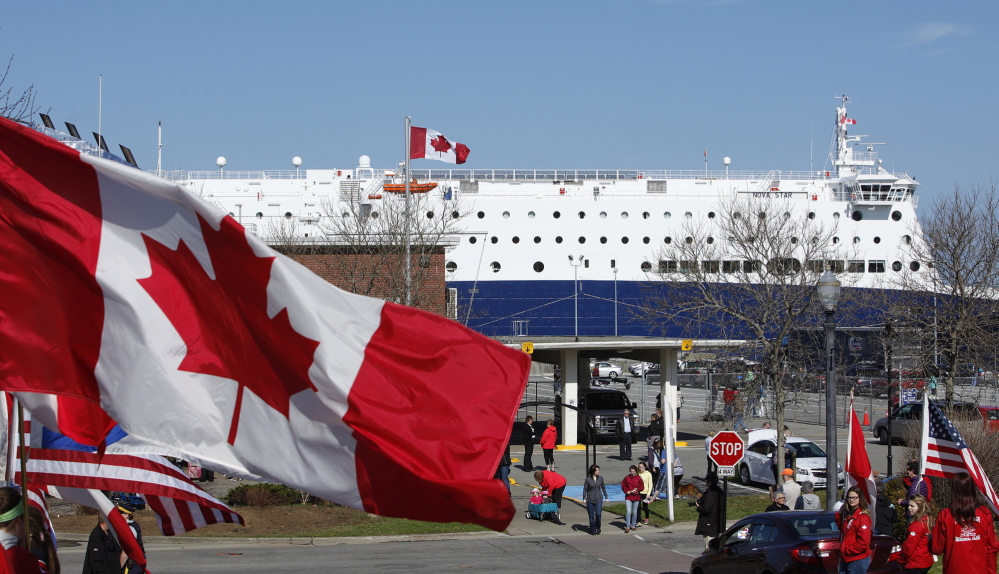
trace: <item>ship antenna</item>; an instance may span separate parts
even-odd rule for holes
[[[158,123],[158,133],[157,140],[158,138],[157,151],[157,157],[156,172],[157,176],[162,176],[162,149],[163,145],[162,140],[162,123],[160,120]]]

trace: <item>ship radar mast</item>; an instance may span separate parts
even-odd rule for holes
[[[852,167],[873,167],[876,163],[876,157],[870,145],[867,153],[854,154],[853,143],[860,143],[862,136],[848,136],[848,126],[856,124],[856,120],[848,117],[846,104],[851,101],[848,95],[835,96],[841,101],[841,105],[836,108],[835,126],[836,140],[836,148],[832,163],[837,169],[837,176],[842,177],[851,175],[858,172]]]

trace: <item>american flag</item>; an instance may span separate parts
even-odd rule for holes
[[[985,497],[993,513],[999,516],[999,499],[990,481],[973,453],[955,426],[934,403],[927,401],[928,423],[924,438],[925,461],[923,467],[923,473],[930,476],[949,478],[960,472],[967,472]]]

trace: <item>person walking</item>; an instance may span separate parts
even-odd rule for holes
[[[734,412],[734,417],[733,430],[738,431],[740,430],[745,433],[750,432],[745,424],[745,414],[747,409],[746,400],[746,393],[736,391],[733,404]]]
[[[919,495],[911,495],[908,500],[908,514],[913,518],[908,526],[905,538],[902,542],[899,562],[903,569],[903,574],[926,574],[935,561],[929,550],[930,531],[932,527],[927,500]],[[877,519],[881,516],[876,514]]]
[[[707,487],[701,498],[695,502],[698,518],[695,533],[703,536],[705,550],[709,547],[710,540],[717,537],[724,529],[720,514],[720,509],[724,494],[718,486],[718,475],[714,472],[709,472],[705,479]]]
[[[848,489],[845,503],[837,514],[835,519],[841,533],[841,544],[839,572],[849,574],[866,574],[871,562],[871,552],[872,524],[867,501],[859,487],[855,486]]]
[[[557,506],[559,510],[552,521],[559,525],[565,525],[560,519],[560,510],[562,497],[567,481],[564,476],[556,472],[547,470],[542,471],[541,470],[534,472],[534,477],[541,489],[549,492],[553,503]]]
[[[636,529],[638,510],[641,499],[641,491],[643,487],[643,480],[639,475],[638,467],[632,464],[629,468],[629,473],[622,481],[621,485],[622,491],[625,495],[626,510],[625,519],[625,527],[624,532],[628,532]]]
[[[984,506],[978,504],[976,494],[977,488],[968,473],[960,472],[953,476],[950,483],[951,491],[950,505],[939,512],[933,525],[930,543],[930,551],[934,554],[943,554],[943,574],[996,574],[996,554],[999,550],[999,543],[994,530],[990,511]]]
[[[543,451],[544,459],[548,471],[554,471],[554,455],[553,455],[557,440],[557,430],[553,420],[549,419],[546,428],[541,437],[540,444]]]
[[[810,481],[804,481],[801,485],[801,496],[798,497],[794,509],[797,510],[821,510],[822,507],[820,498],[814,494],[814,484]]]
[[[603,478],[600,474],[600,467],[594,463],[588,470],[587,477],[584,481],[583,488],[583,501],[588,513],[589,523],[589,532],[592,536],[601,534],[601,522],[603,501],[608,498],[606,486]]]
[[[632,443],[634,431],[629,409],[623,411],[622,417],[619,423],[616,427],[615,432],[619,442],[620,460],[632,460]]]
[[[654,483],[652,477],[645,462],[638,463],[639,476],[643,481],[643,486],[641,492],[639,512],[637,524],[640,526],[650,524],[649,496],[652,491]],[[644,511],[644,521],[642,521],[642,514]]]
[[[534,467],[532,458],[536,437],[535,430],[533,426],[534,417],[529,415],[525,419],[525,426],[523,430],[522,439],[524,450],[523,470],[529,472],[533,472]]]
[[[83,574],[118,574],[122,572],[123,558],[123,552],[115,537],[111,535],[105,514],[101,512],[98,516],[98,524],[92,531],[88,542],[86,554],[84,560]]]
[[[737,393],[733,385],[728,385],[723,392],[723,420],[728,421],[732,419],[734,414],[735,400]]]

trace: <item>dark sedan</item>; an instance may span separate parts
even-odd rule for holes
[[[711,547],[692,561],[690,574],[774,574],[805,573],[814,574],[838,571],[840,539],[834,513],[822,511],[789,511],[757,514],[742,519],[711,543]],[[868,572],[878,574],[898,573],[902,571],[897,559],[901,548],[895,540],[889,536],[875,535],[872,540],[872,560]]]

